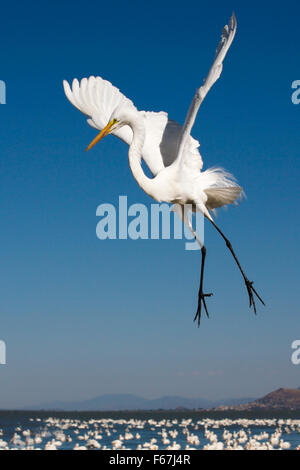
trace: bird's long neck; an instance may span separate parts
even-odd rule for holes
[[[145,128],[143,120],[140,119],[140,116],[135,117],[137,118],[132,119],[129,125],[132,129],[133,133],[133,137],[132,142],[130,146],[128,155],[129,159],[129,164],[134,177],[141,188],[149,195],[153,197],[153,179],[146,176],[142,168],[141,162],[143,147],[145,139]]]

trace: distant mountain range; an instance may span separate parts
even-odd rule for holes
[[[30,407],[31,410],[53,410],[76,411],[94,411],[149,410],[155,410],[162,409],[166,410],[182,408],[187,409],[213,408],[217,406],[225,405],[230,406],[239,405],[253,400],[253,398],[248,398],[221,400],[217,402],[201,398],[188,398],[177,396],[166,396],[155,399],[147,399],[131,394],[106,394],[88,400],[73,402],[64,402],[56,401],[36,406]]]
[[[106,394],[87,400],[72,402],[62,402],[58,401],[25,408],[30,410],[73,411],[104,411],[147,410],[206,409],[215,409],[224,410],[228,409],[237,410],[249,410],[257,408],[261,408],[270,409],[274,408],[279,409],[296,409],[300,410],[300,389],[289,389],[281,388],[258,399],[249,398],[231,399],[212,401],[201,398],[189,398],[177,396],[166,396],[154,399],[148,399],[131,394]]]

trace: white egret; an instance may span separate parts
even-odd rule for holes
[[[71,103],[88,117],[88,124],[101,131],[88,147],[87,151],[109,133],[123,139],[129,146],[129,164],[134,177],[142,189],[158,202],[174,203],[173,207],[192,232],[200,245],[202,254],[200,285],[198,296],[198,308],[194,319],[200,324],[202,304],[209,317],[205,299],[213,294],[203,293],[203,280],[206,248],[198,237],[184,208],[186,204],[191,205],[193,212],[200,211],[214,226],[223,238],[232,254],[243,277],[249,297],[249,302],[256,314],[255,296],[264,303],[246,276],[229,241],[215,223],[209,211],[235,202],[242,192],[242,188],[236,183],[232,175],[219,168],[212,168],[202,171],[203,162],[198,149],[199,143],[190,134],[199,108],[209,90],[221,75],[224,58],[234,38],[237,25],[234,13],[228,25],[224,27],[213,64],[202,86],[197,90],[189,110],[183,127],[175,121],[169,119],[167,113],[139,111],[131,101],[109,82],[98,77],[83,78],[80,83],[74,78],[71,88],[68,82],[64,81],[65,94]],[[146,177],[141,164],[142,157],[153,174],[153,178]]]

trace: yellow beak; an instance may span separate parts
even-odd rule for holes
[[[93,140],[86,149],[87,152],[89,150],[103,138],[111,132],[111,127],[115,124],[115,120],[111,120],[106,126]]]

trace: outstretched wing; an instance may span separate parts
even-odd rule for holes
[[[186,118],[182,133],[180,144],[178,150],[177,159],[180,161],[185,153],[187,143],[200,106],[210,89],[218,79],[221,74],[223,66],[223,61],[227,52],[231,45],[236,33],[237,25],[236,17],[233,13],[229,23],[223,29],[221,40],[217,48],[214,62],[202,86],[197,90],[190,107]]]
[[[72,104],[83,113],[88,116],[87,122],[91,126],[97,129],[102,130],[107,124],[112,113],[118,105],[125,104],[136,109],[132,101],[126,97],[115,87],[110,82],[98,77],[91,76],[88,78],[83,78],[80,82],[76,79],[73,80],[71,88],[67,81],[63,81],[64,90],[67,97]],[[132,131],[129,126],[125,126],[112,133],[129,145],[132,140]]]
[[[101,131],[107,124],[112,114],[116,107],[122,104],[136,108],[132,101],[123,95],[120,90],[107,81],[99,77],[90,76],[79,81],[74,79],[71,87],[67,81],[63,81],[64,90],[67,98],[74,106],[88,117],[87,121],[89,125]],[[170,165],[176,158],[182,132],[182,126],[176,122],[168,119],[168,114],[164,112],[150,112],[142,111],[140,117],[144,116],[145,132],[146,137],[143,149],[142,156],[154,176],[158,173],[165,167]],[[111,133],[121,139],[130,146],[132,139],[132,129],[128,126],[124,126],[119,129]],[[188,141],[189,150],[199,159],[200,155],[198,151],[199,143],[194,139],[191,136]]]
[[[71,88],[67,81],[63,81],[64,89],[66,96],[73,105],[88,117],[87,121],[89,125],[101,131],[107,124],[113,112],[118,106],[123,104],[132,107],[136,109],[132,101],[123,95],[120,90],[107,81],[99,77],[92,76],[88,78],[83,78],[80,82],[76,79],[73,80]],[[164,168],[164,164],[159,145],[168,120],[167,114],[163,112],[158,113],[152,112],[141,112],[141,119],[145,118],[145,131],[147,137],[144,146],[143,157],[153,174],[156,174]],[[112,134],[121,139],[127,144],[131,145],[133,134],[130,126],[124,126],[119,129],[112,132]]]

